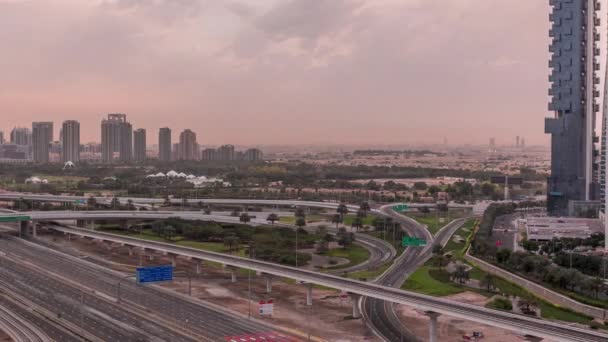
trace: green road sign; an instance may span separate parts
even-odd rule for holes
[[[84,204],[87,202],[83,199],[77,199],[73,202],[75,202],[75,204]]]
[[[409,206],[405,204],[397,204],[392,207],[393,210],[398,212],[402,212],[410,208],[409,207]]]
[[[413,237],[403,237],[402,242],[402,246],[405,247],[412,246],[419,247],[426,246],[427,243],[425,239]]]
[[[0,222],[13,222],[28,221],[32,220],[30,216],[22,215],[11,215],[9,216],[0,216]]]

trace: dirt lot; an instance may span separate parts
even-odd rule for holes
[[[507,330],[502,329],[489,326],[444,315],[438,317],[439,327],[439,341],[464,341],[462,335],[471,335],[473,331],[483,332],[484,338],[480,341],[489,342],[503,342],[522,341],[521,337]],[[398,305],[397,311],[403,321],[418,336],[427,341],[429,337],[429,318],[422,312],[403,305]],[[445,298],[460,302],[465,302],[470,304],[483,306],[487,303],[488,299],[483,296],[473,292],[464,292],[459,294],[443,297]]]
[[[251,315],[273,324],[295,330],[330,341],[372,341],[376,340],[360,319],[352,319],[352,305],[349,298],[341,299],[339,291],[313,287],[313,307],[306,306],[306,287],[289,280],[273,278],[272,295],[266,295],[266,282],[264,277],[251,272],[251,307],[247,299],[249,292],[249,277],[247,271],[239,270],[237,283],[232,283],[230,271],[218,265],[203,263],[202,274],[192,279],[192,295],[198,298],[247,315],[251,309]],[[131,258],[126,247],[113,246],[111,251],[106,244],[96,243],[83,239],[75,239],[67,240],[62,237],[54,239],[50,236],[38,235],[43,240],[56,245],[74,254],[88,255],[91,261],[108,262],[107,266],[120,271],[132,273],[140,260],[137,249]],[[260,317],[258,313],[258,300],[274,299],[274,313],[272,317]],[[187,294],[188,280],[184,278],[162,285]],[[170,264],[169,258],[156,253],[152,262],[147,257],[143,258],[145,264]],[[194,268],[188,260],[178,258],[177,272],[188,270],[194,274]]]

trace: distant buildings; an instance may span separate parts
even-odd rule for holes
[[[5,140],[4,139],[4,132],[2,131],[0,131],[0,144],[4,144]]]
[[[80,160],[80,122],[73,120],[68,120],[63,122],[62,126],[61,135],[61,162],[64,163],[70,161],[77,164]]]
[[[199,160],[199,147],[196,138],[196,134],[192,131],[190,129],[186,129],[181,133],[179,138],[178,153],[178,160]]]
[[[208,148],[204,149],[201,153],[201,160],[206,161],[222,161],[226,162],[233,161],[259,161],[263,159],[263,155],[262,151],[256,148],[249,149],[244,151],[235,152],[234,146],[230,145],[224,145],[217,149]]]
[[[53,122],[32,122],[32,135],[33,157],[34,162],[39,163],[49,163],[50,148],[50,144],[53,140]]]
[[[107,119],[102,120],[101,127],[101,138],[102,162],[107,163],[112,163],[115,158],[115,153],[118,153],[118,158],[120,161],[127,162],[132,160],[133,139],[132,138],[132,125],[126,120],[126,114],[108,114]]]
[[[235,149],[233,145],[223,145],[218,148],[217,152],[218,156],[218,160],[225,161],[232,161],[236,160],[235,151]]]
[[[134,161],[138,162],[142,162],[146,160],[146,130],[141,128],[136,130],[133,134],[134,146]]]
[[[171,160],[171,149],[172,145],[171,130],[170,128],[165,127],[159,129],[158,147],[159,151],[158,159],[163,162],[167,162]]]
[[[10,140],[11,144],[20,145],[24,146],[33,144],[32,143],[32,134],[30,130],[31,129],[20,127],[14,127],[10,134]]]
[[[601,51],[596,45],[601,36],[597,30],[600,25],[599,13],[599,3],[595,0],[551,0],[552,12],[549,17],[552,25],[548,35],[553,39],[548,49],[552,54],[549,64],[551,71],[549,78],[551,85],[549,92],[551,98],[548,109],[554,112],[554,116],[545,120],[545,133],[551,134],[551,175],[548,180],[547,191],[548,212],[552,215],[568,215],[569,201],[589,201],[597,198],[599,190],[597,175],[595,121],[596,113],[599,109],[595,99],[600,96],[596,86],[600,82],[597,72],[600,68],[596,58]]]

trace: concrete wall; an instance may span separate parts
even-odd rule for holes
[[[538,297],[543,299],[558,306],[564,307],[577,312],[582,313],[595,318],[604,319],[606,318],[605,310],[581,303],[575,300],[554,291],[546,288],[531,281],[514,274],[470,255],[466,252],[465,259],[477,266],[485,272],[498,276],[524,288]]]

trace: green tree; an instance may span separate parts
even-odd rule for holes
[[[466,283],[467,280],[469,280],[469,272],[466,267],[466,266],[462,264],[458,264],[452,275],[453,279],[459,283],[462,284]]]
[[[351,226],[352,227],[356,229],[357,231],[361,228],[363,227],[363,219],[360,217],[358,216],[354,218],[352,223]]]
[[[240,243],[240,239],[237,236],[233,235],[228,235],[224,237],[223,241],[225,246],[229,247],[228,248],[229,253],[231,253],[235,250],[237,250]]]
[[[305,218],[301,217],[298,217],[295,222],[295,225],[301,228],[305,226],[306,226],[306,222]]]
[[[337,208],[337,212],[341,217],[343,221],[344,216],[348,213],[348,208],[345,203],[340,203],[338,207]]]
[[[361,211],[366,214],[364,215],[367,216],[367,211],[368,213],[371,209],[369,202],[365,201],[360,204],[359,209]]]
[[[88,208],[93,209],[95,209],[97,206],[97,201],[95,197],[94,196],[90,196],[87,200],[87,204]]]
[[[332,217],[331,222],[336,224],[336,228],[338,228],[339,224],[341,224],[343,221],[343,219],[341,215],[339,214],[334,214]]]
[[[239,221],[245,224],[249,223],[251,221],[251,217],[245,212],[239,216]]]
[[[266,220],[272,224],[273,224],[280,219],[276,213],[271,213],[267,216]]]
[[[493,292],[494,286],[495,288],[495,282],[496,284],[495,278],[492,274],[486,273],[480,280],[479,282],[481,287],[485,288],[489,292]]]

